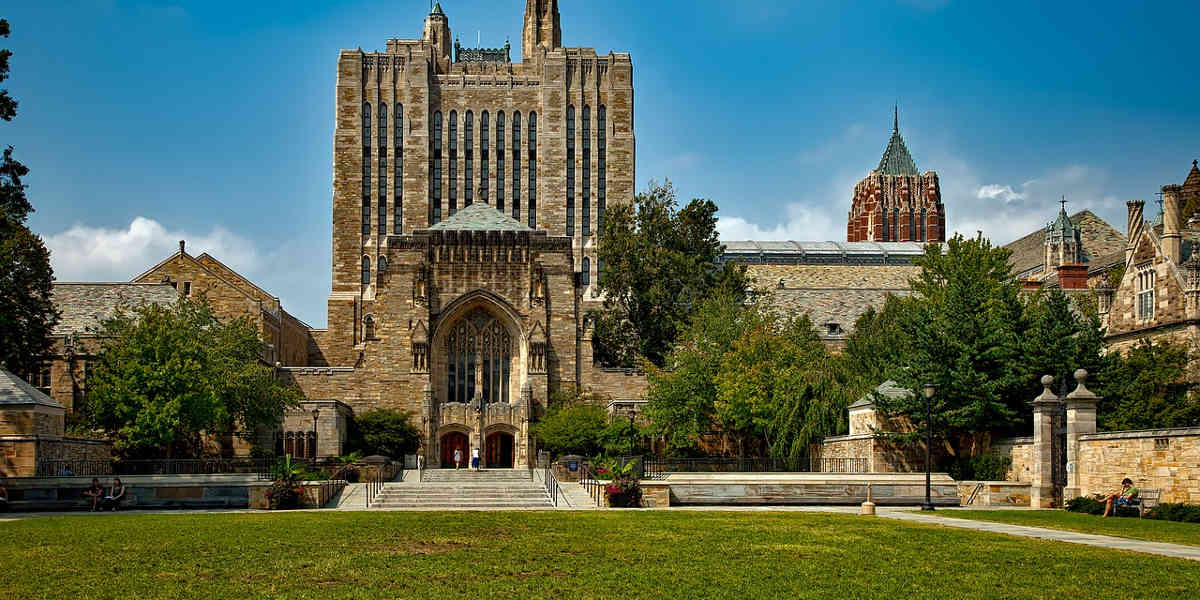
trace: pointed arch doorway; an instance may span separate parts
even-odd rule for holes
[[[469,438],[466,433],[459,431],[451,431],[441,436],[440,443],[440,464],[442,468],[454,468],[454,453],[456,449],[461,451],[461,465],[468,468],[470,464],[470,453]]]
[[[487,468],[514,468],[514,435],[504,431],[497,431],[487,435],[485,443],[485,463]]]

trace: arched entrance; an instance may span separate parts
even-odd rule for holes
[[[485,450],[485,460],[487,468],[512,468],[514,464],[514,436],[510,433],[497,431],[490,434],[486,437]]]
[[[454,459],[454,453],[456,449],[460,450],[462,459],[460,464],[464,467],[470,467],[470,451],[469,440],[467,434],[459,431],[453,431],[445,434],[441,437],[440,444],[440,463],[443,468],[452,468],[455,466]]]

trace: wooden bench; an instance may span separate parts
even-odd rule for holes
[[[1150,510],[1158,506],[1161,494],[1161,489],[1146,489],[1140,491],[1138,495],[1127,504],[1114,507],[1114,516],[1134,516],[1135,511],[1137,517],[1141,518]]]

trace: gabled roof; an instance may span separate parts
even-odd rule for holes
[[[1105,260],[1109,257],[1118,253],[1123,254],[1126,242],[1125,236],[1106,222],[1088,210],[1083,210],[1069,217],[1073,225],[1079,229],[1082,252],[1085,263],[1091,266],[1100,259]],[[1046,232],[1044,228],[1039,229],[1003,246],[1012,251],[1009,261],[1012,266],[1014,274],[1019,274],[1044,265]]]
[[[477,202],[459,210],[452,216],[432,226],[428,230],[483,231],[532,231],[534,230],[483,202]]]
[[[902,388],[893,380],[889,379],[848,407],[849,408],[856,408],[874,405],[872,398],[874,394],[891,398],[903,398],[912,396],[912,392],[908,389]]]
[[[179,294],[171,285],[163,283],[146,283],[54,282],[51,292],[53,305],[60,313],[60,319],[52,331],[53,336],[92,334],[106,320],[112,318],[120,307],[134,307],[143,303],[166,305],[173,303],[179,298]]]
[[[1187,191],[1195,190],[1200,191],[1200,167],[1197,160],[1193,160],[1193,165],[1182,187]]]
[[[914,160],[908,150],[903,139],[898,130],[898,108],[894,120],[894,128],[890,139],[876,170],[886,175],[919,175],[918,170]]]
[[[63,409],[64,407],[14,374],[0,367],[0,405],[37,405]]]

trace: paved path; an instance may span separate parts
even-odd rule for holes
[[[1083,533],[1002,523],[945,517],[907,510],[879,510],[879,516],[893,519],[961,528],[1086,545],[1200,561],[1200,547],[1149,541],[1103,535]],[[945,511],[952,516],[954,511]]]

